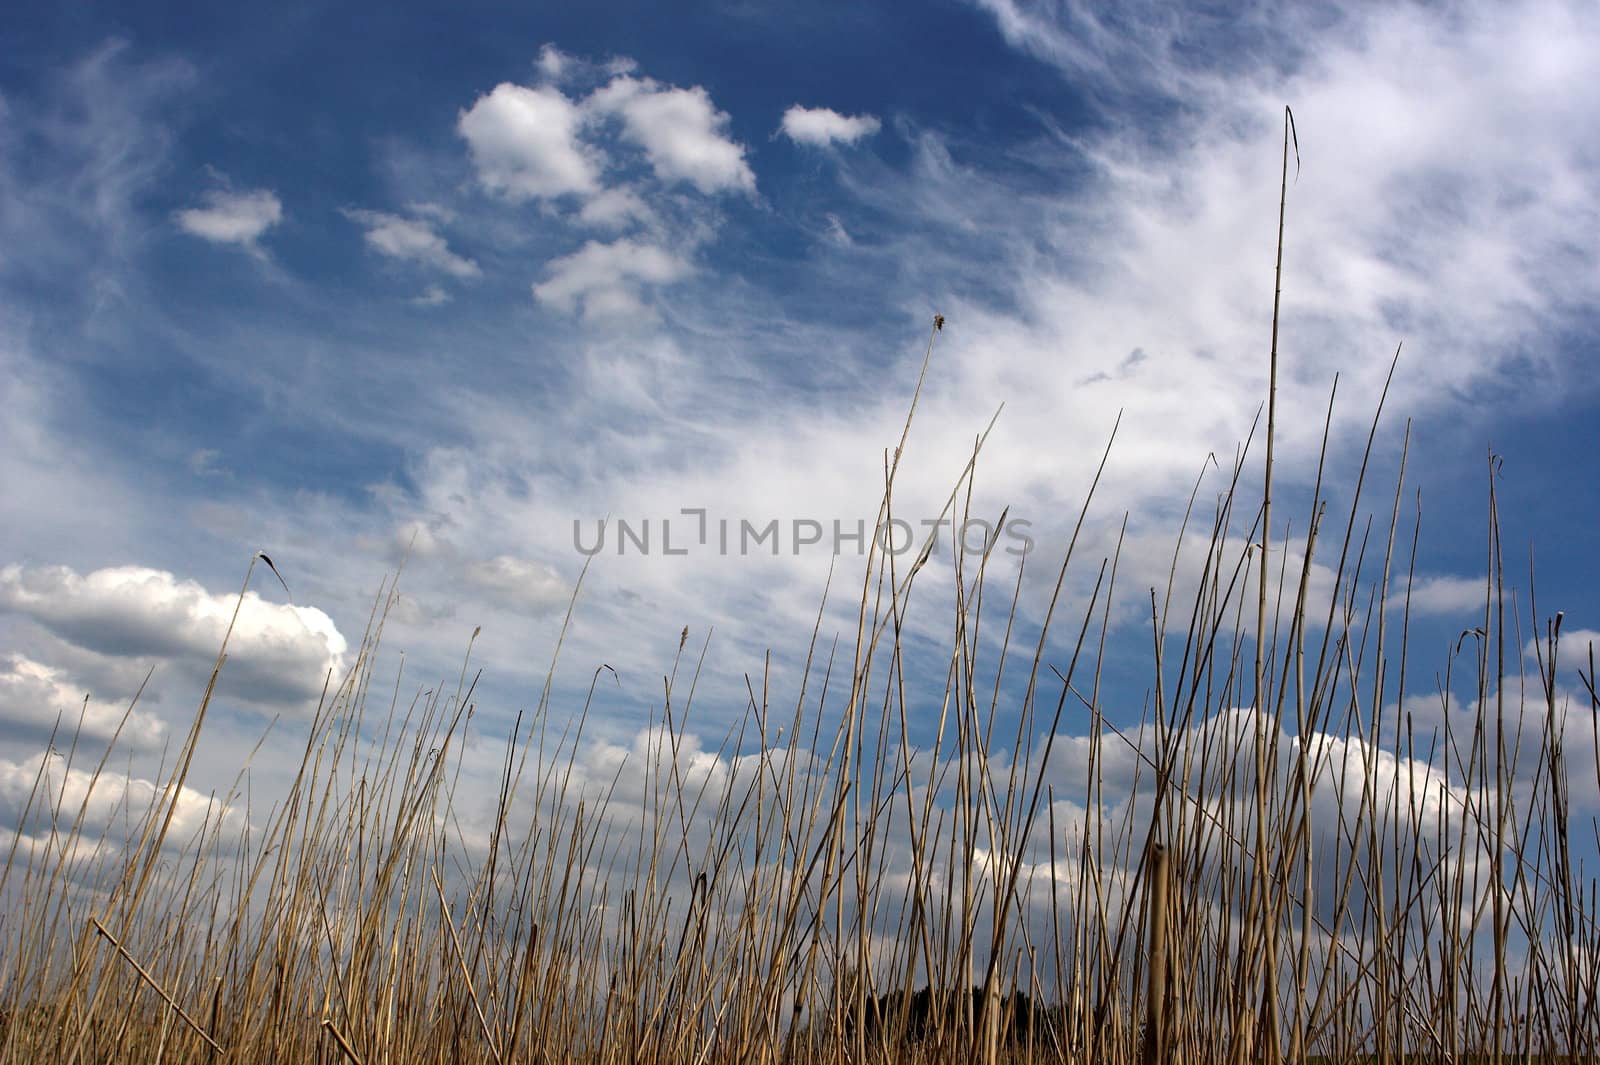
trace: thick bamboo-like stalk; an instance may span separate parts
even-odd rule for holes
[[[1147,983],[1146,1022],[1143,1048],[1142,1065],[1167,1065],[1172,1059],[1173,1034],[1169,1021],[1168,967],[1169,889],[1169,861],[1167,848],[1158,842],[1151,845],[1146,871],[1147,913]]]

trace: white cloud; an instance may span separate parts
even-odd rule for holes
[[[1594,648],[1596,659],[1600,661],[1600,631],[1582,628],[1562,629],[1557,650],[1557,667],[1564,676],[1575,668],[1588,674],[1590,647]],[[1548,649],[1545,638],[1542,634],[1538,639],[1529,639],[1523,649],[1524,658],[1531,664],[1548,658]]]
[[[403,523],[395,529],[389,545],[389,556],[397,561],[410,558],[426,558],[442,553],[453,553],[455,548],[440,536],[434,526],[419,520],[412,520]]]
[[[841,174],[846,195],[825,205],[860,242],[849,257],[814,242],[832,293],[870,292],[878,305],[948,314],[896,487],[896,510],[933,518],[991,411],[1006,406],[980,462],[975,512],[1025,514],[1043,551],[1059,551],[1117,409],[1126,411],[1084,540],[1109,555],[1124,508],[1133,512],[1118,595],[1165,587],[1182,506],[1209,451],[1225,471],[1202,484],[1195,524],[1201,525],[1265,393],[1283,99],[1295,101],[1304,167],[1289,196],[1277,455],[1285,499],[1309,495],[1332,374],[1341,371],[1319,562],[1334,561],[1354,471],[1348,445],[1361,442],[1396,341],[1407,340],[1364,500],[1386,526],[1401,418],[1482,417],[1481,390],[1543,372],[1563,347],[1551,330],[1594,289],[1593,253],[1568,271],[1572,220],[1592,217],[1593,168],[1571,112],[1596,102],[1593,81],[1568,71],[1562,89],[1515,118],[1495,101],[1521,91],[1522,64],[1496,60],[1485,40],[1508,14],[1458,20],[1372,9],[1299,66],[1230,67],[1218,57],[1220,84],[1161,123],[1095,125],[1020,145],[1038,172],[1064,174],[1062,186],[1020,182],[978,142],[916,136],[908,165],[889,169],[867,154]],[[687,336],[676,362],[658,365],[642,343],[571,351],[583,386],[549,402],[550,421],[530,426],[523,396],[474,403],[471,447],[433,450],[414,470],[415,507],[456,516],[463,544],[569,561],[572,518],[662,518],[694,506],[731,519],[871,517],[882,473],[879,455],[896,442],[923,345],[905,335],[865,334],[755,276],[710,273],[705,282],[685,287],[671,317]],[[694,618],[719,626],[709,668],[743,669],[778,632],[809,631],[827,566],[815,553],[779,558],[620,558],[596,558],[580,610],[599,634],[571,642],[624,669],[620,657]],[[639,309],[649,284],[627,276],[628,245],[595,244],[553,265],[536,296],[558,310]],[[1420,576],[1412,608],[1433,617],[1468,608],[1481,591],[1469,576]],[[1496,205],[1502,165],[1512,160],[1552,175],[1558,196],[1516,195]],[[1255,438],[1238,523],[1248,525],[1262,450]],[[1500,36],[1519,41],[1563,22],[1528,14]],[[1279,503],[1275,523],[1303,538],[1307,514]],[[1422,212],[1442,180],[1462,214]],[[1333,595],[1330,565],[1313,569],[1315,602]],[[1186,547],[1178,588],[1199,583],[1189,568],[1206,554]],[[795,388],[796,373],[842,387],[821,393]],[[753,612],[771,622],[760,634],[737,621]],[[1461,262],[1493,263],[1490,286]],[[574,456],[569,441],[579,432],[599,442]],[[1406,571],[1396,566],[1389,595],[1399,603]],[[1429,142],[1423,155],[1396,142],[1411,135]],[[1432,91],[1416,84],[1421,69],[1439,76]],[[1024,617],[1040,608],[1025,588]],[[1484,297],[1498,286],[1518,300]],[[1412,485],[1430,476],[1413,462]]]
[[[407,218],[382,212],[360,209],[346,209],[346,216],[364,227],[366,242],[382,254],[397,259],[421,263],[459,278],[480,277],[481,271],[476,263],[451,251],[446,240],[437,233],[432,223],[418,218]]]
[[[1067,69],[1094,77],[1086,87],[1101,88],[1108,79],[1119,85],[1149,75],[1151,65],[1139,52],[1140,46],[1159,53],[1171,45],[1173,19],[1158,19],[1146,4],[1134,7],[1149,22],[1140,27],[1150,33],[1150,39],[1132,39],[1134,35],[1118,32],[1101,15],[1077,0],[1062,3],[1040,2],[1036,0],[974,0],[975,5],[989,11],[1009,45]]]
[[[171,152],[177,135],[167,119],[172,107],[192,98],[201,81],[195,68],[182,60],[158,57],[109,36],[91,51],[41,69],[47,91],[31,91],[20,82],[7,84],[6,105],[0,109],[0,267],[13,269],[26,263],[69,271],[77,288],[99,295],[127,262],[125,253],[152,236],[148,211],[152,190],[170,181],[176,167]]]
[[[413,305],[421,307],[436,307],[451,302],[452,296],[439,285],[435,284],[429,286],[421,293],[409,300]]]
[[[193,676],[208,675],[239,601],[235,594],[213,594],[194,581],[180,580],[169,572],[133,566],[108,568],[81,575],[66,566],[26,568],[13,564],[0,570],[0,608],[23,614],[66,641],[106,656],[165,659]],[[340,681],[348,644],[329,617],[317,608],[271,603],[251,591],[245,595],[231,639],[222,685],[229,695],[258,705],[300,708],[317,699],[331,670],[335,684]]]
[[[635,221],[648,222],[654,220],[655,214],[640,196],[632,190],[624,187],[619,187],[606,190],[589,199],[584,205],[579,214],[580,221],[598,228],[618,230]]]
[[[176,223],[187,233],[215,243],[234,243],[251,249],[266,231],[280,223],[283,217],[283,206],[276,194],[268,190],[241,192],[214,190],[204,195],[205,206],[179,210],[175,215]]]
[[[870,114],[847,116],[827,108],[807,108],[797,104],[786,111],[782,118],[781,131],[794,142],[820,147],[836,143],[853,144],[878,132],[881,127],[880,119]]]
[[[1438,765],[1346,736],[1316,733],[1307,745],[1311,805],[1308,812],[1316,916],[1357,944],[1370,908],[1383,908],[1396,923],[1438,917],[1437,905],[1454,907],[1455,874],[1462,877],[1459,915],[1465,920],[1488,887],[1489,852],[1471,822],[1486,815],[1485,796],[1453,780]],[[1137,864],[1154,812],[1153,764],[1160,754],[1150,733],[1121,736],[1055,735],[1048,766],[1040,766],[1043,736],[1034,736],[1033,755],[1021,769],[1023,796],[1034,781],[1055,782],[1056,802],[1036,819],[1026,840],[1015,839],[1004,859],[982,849],[983,835],[964,838],[947,815],[926,861],[923,904],[938,908],[956,901],[941,891],[949,861],[970,846],[971,871],[992,886],[997,875],[1020,860],[1022,900],[1030,921],[1049,921],[1055,904],[1070,904],[1084,869],[1080,847],[1102,840],[1096,854],[1112,898],[1101,903],[1114,914],[1130,899],[1120,878]],[[823,805],[834,785],[826,752],[778,743],[734,753],[690,729],[675,736],[656,726],[602,738],[584,737],[571,754],[568,803],[583,802],[614,831],[650,822],[656,804],[667,797],[651,780],[674,778],[674,788],[714,803],[752,786],[758,778],[785,780],[792,765],[796,793],[819,788]],[[1184,863],[1203,877],[1219,868],[1246,869],[1255,815],[1254,793],[1239,783],[1255,779],[1254,713],[1222,709],[1171,738],[1180,764],[1206,767],[1184,775],[1167,796],[1169,824],[1178,823]],[[957,759],[948,751],[936,762],[931,745],[902,750],[897,726],[879,749],[883,766],[909,766],[909,776],[895,784],[947,814],[959,803]],[[912,883],[914,846],[901,801],[885,801],[872,829],[878,847],[880,900],[892,910]],[[1276,762],[1267,772],[1266,802],[1271,817],[1299,816],[1298,740],[1266,722],[1264,739]],[[984,769],[1002,790],[1016,752],[997,745],[988,749]],[[686,826],[695,847],[705,845],[703,819]],[[1375,863],[1368,848],[1372,837],[1392,845]],[[1361,875],[1346,880],[1350,862],[1358,864]],[[1402,910],[1394,910],[1397,879],[1403,901]],[[1292,891],[1300,897],[1306,886],[1297,876]]]
[[[542,75],[552,81],[559,81],[567,71],[571,69],[574,63],[573,58],[551,43],[547,43],[541,48],[536,65]]]
[[[1208,867],[1246,865],[1257,814],[1252,783],[1256,777],[1255,741],[1258,723],[1268,762],[1264,800],[1272,818],[1299,811],[1297,761],[1304,750],[1310,795],[1306,821],[1313,864],[1314,908],[1322,922],[1340,924],[1348,935],[1364,923],[1364,911],[1375,907],[1393,911],[1395,879],[1436,905],[1454,906],[1448,886],[1459,873],[1467,896],[1458,915],[1465,921],[1489,887],[1490,837],[1475,832],[1474,819],[1485,818],[1493,798],[1449,773],[1442,759],[1369,743],[1360,737],[1313,731],[1302,741],[1249,709],[1220,709],[1170,739],[1179,765],[1204,765],[1175,786],[1167,816],[1186,826],[1180,833],[1194,832],[1182,848]],[[1106,733],[1100,739],[1099,770],[1091,779],[1088,761],[1097,741],[1088,736],[1056,735],[1047,778],[1073,782],[1074,790],[1093,778],[1094,805],[1078,808],[1079,824],[1058,824],[1079,840],[1082,828],[1098,825],[1105,837],[1142,840],[1152,821],[1154,768],[1160,747],[1149,730],[1128,731],[1124,737]],[[1075,880],[1075,857],[1058,866],[1058,879]],[[1374,865],[1368,847],[1371,838],[1383,841],[1385,850]],[[1404,909],[1414,921],[1427,907],[1407,903]],[[1353,883],[1345,879],[1351,862],[1363,870]],[[1349,892],[1342,918],[1337,900]],[[1086,794],[1065,793],[1081,803]],[[1137,846],[1127,856],[1137,861]],[[1297,877],[1295,892],[1305,890]]]
[[[829,213],[826,217],[827,226],[824,233],[826,240],[834,245],[847,248],[853,246],[855,241],[837,214]]]
[[[406,204],[406,212],[415,217],[429,219],[440,224],[448,224],[455,219],[456,213],[447,207],[434,202],[422,201],[416,201]]]
[[[504,82],[460,114],[457,132],[466,140],[482,186],[514,200],[558,197],[571,194],[586,196],[598,190],[603,156],[580,139],[583,116],[578,106],[553,87],[525,87]]]
[[[572,587],[558,572],[548,565],[510,555],[500,555],[488,560],[469,562],[465,568],[465,576],[475,587],[514,609],[530,610],[536,615],[547,614],[566,606],[572,596]]]
[[[26,838],[38,839],[54,831],[67,831],[82,814],[82,841],[92,844],[104,838],[118,843],[137,838],[137,830],[164,789],[151,780],[106,769],[95,772],[68,766],[64,756],[49,751],[21,761],[0,759],[0,813],[5,823],[19,827]],[[205,828],[215,828],[220,822],[227,831],[244,827],[243,813],[186,785],[179,792],[168,834],[167,846],[178,851]],[[18,825],[18,820],[38,787],[41,793],[34,799],[27,821]],[[130,837],[124,834],[131,828],[136,833]]]
[[[880,476],[880,449],[893,444],[922,345],[906,338],[900,308],[950,313],[899,487],[909,510],[962,452],[999,400],[1008,407],[980,465],[980,491],[1033,516],[1042,545],[1055,549],[1065,497],[1080,490],[1114,408],[1130,407],[1100,500],[1102,515],[1132,504],[1151,545],[1165,538],[1163,505],[1184,492],[1208,449],[1226,461],[1261,398],[1277,185],[1277,101],[1296,101],[1306,165],[1290,202],[1282,424],[1279,457],[1287,479],[1303,474],[1333,367],[1344,368],[1339,409],[1365,418],[1387,355],[1403,328],[1408,344],[1391,410],[1485,414],[1472,388],[1497,381],[1507,351],[1536,359],[1558,349],[1549,332],[1521,333],[1530,343],[1499,346],[1505,328],[1554,329],[1563,288],[1593,278],[1591,257],[1569,273],[1555,256],[1590,216],[1580,191],[1594,187],[1566,109],[1593,104],[1592,79],[1572,78],[1513,123],[1491,106],[1534,69],[1465,40],[1476,18],[1439,18],[1432,35],[1400,34],[1438,81],[1431,91],[1412,91],[1381,16],[1358,36],[1335,33],[1303,68],[1234,66],[1238,89],[1176,112],[1171,123],[1093,129],[1025,145],[1042,172],[1067,175],[1058,189],[1016,184],[977,141],[948,145],[926,136],[903,174],[863,164],[855,178],[868,204],[827,203],[862,240],[857,266],[831,279],[891,314],[882,331],[779,292],[757,271],[693,288],[708,304],[678,309],[694,330],[669,374],[625,344],[606,354],[659,404],[652,419],[608,420],[613,393],[542,384],[538,393],[503,387],[504,373],[460,384],[450,401],[465,411],[444,445],[415,451],[402,510],[457,514],[460,539],[481,551],[557,559],[573,514],[659,517],[687,504],[762,519],[780,505],[805,514],[854,516]],[[762,559],[706,563],[598,559],[580,610],[599,633],[567,645],[649,661],[686,621],[718,624],[712,659],[742,670],[756,641],[790,653],[822,586],[810,557],[775,575]],[[1482,208],[1502,160],[1511,154],[1552,175],[1555,197],[1508,195],[1503,214]],[[1498,264],[1493,280],[1530,301],[1520,309],[1479,300],[1458,251]],[[1460,219],[1424,213],[1431,174],[1462,190]],[[329,509],[316,527],[333,545],[360,515]],[[1164,583],[1166,568],[1125,568],[1121,589]],[[818,398],[794,387],[795,374],[853,389]],[[1436,270],[1398,259],[1420,233]],[[462,584],[439,579],[428,602],[463,602]],[[1316,301],[1308,261],[1333,282],[1339,297]],[[552,360],[591,366],[592,351],[578,346],[552,350]],[[615,303],[637,309],[645,282],[624,279]],[[1427,145],[1420,158],[1393,148],[1421,130]],[[579,310],[581,285],[544,293]],[[1375,112],[1364,100],[1393,95],[1405,108]],[[602,436],[606,447],[573,449],[580,430]],[[640,597],[632,615],[613,608],[622,591]],[[540,645],[546,629],[532,625],[517,646]],[[659,416],[662,409],[696,411],[694,420]],[[1553,241],[1551,220],[1565,220],[1566,239]],[[1335,423],[1335,447],[1349,440],[1347,423]],[[1390,189],[1411,190],[1398,208],[1386,198]],[[1447,321],[1458,313],[1474,327],[1458,332]],[[1544,370],[1514,364],[1519,382]]]
[[[227,470],[219,464],[223,454],[219,449],[203,447],[194,450],[190,453],[187,464],[191,472],[197,476],[217,476],[226,474]]]
[[[1458,690],[1409,694],[1398,709],[1391,703],[1380,717],[1396,724],[1404,719],[1406,732],[1417,737],[1416,744],[1439,742],[1441,750],[1461,750],[1480,766],[1487,764],[1491,781],[1497,765],[1505,766],[1515,805],[1522,809],[1537,809],[1543,800],[1535,793],[1549,787],[1550,738],[1559,738],[1564,757],[1564,777],[1574,809],[1592,813],[1600,807],[1600,766],[1595,759],[1597,718],[1591,711],[1588,692],[1580,686],[1568,687],[1588,671],[1587,641],[1600,635],[1580,630],[1562,635],[1553,694],[1554,717],[1538,674],[1539,665],[1531,642],[1523,650],[1527,658],[1520,667],[1508,657],[1505,687],[1478,698],[1471,680],[1457,684]],[[1503,759],[1493,740],[1474,749],[1471,737],[1494,733],[1502,724],[1507,738]],[[1394,724],[1382,725],[1387,744],[1394,745]],[[1469,661],[1474,651],[1464,649]]]
[[[1405,586],[1392,583],[1388,605],[1390,613],[1408,608],[1412,615],[1463,616],[1470,620],[1474,611],[1481,618],[1488,593],[1485,579],[1445,575],[1436,575],[1418,578],[1411,587],[1408,601]]]
[[[534,296],[542,303],[568,313],[581,309],[585,317],[632,317],[646,311],[639,290],[642,285],[666,285],[688,276],[691,268],[683,259],[659,247],[624,239],[607,244],[591,240],[573,254],[551,261],[549,279],[532,287]]]
[[[710,227],[708,208],[663,186],[684,182],[706,195],[729,191],[755,192],[755,176],[745,159],[745,148],[728,136],[729,116],[716,108],[705,88],[678,88],[633,75],[631,60],[597,65],[545,45],[537,65],[545,83],[530,87],[502,83],[461,113],[457,129],[467,143],[481,185],[512,200],[568,198],[577,202],[576,213],[562,216],[568,222],[617,234],[642,225],[655,234],[651,243],[688,249],[703,241]],[[371,212],[346,212],[369,226],[368,239],[387,254],[424,261],[463,277],[477,267],[446,249],[435,226],[415,221],[425,216],[413,207],[410,220]],[[634,284],[585,285],[584,313],[591,318],[638,316],[644,305]],[[627,275],[641,282],[681,274],[681,255],[645,251],[645,261]],[[539,289],[541,299],[569,309],[576,305],[559,276]],[[610,79],[583,98],[566,95],[556,82],[589,81],[597,76]],[[591,262],[598,253],[587,248],[553,265],[558,269]],[[639,173],[635,149],[641,149],[650,177]]]
[[[716,109],[704,87],[685,88],[663,87],[652,79],[620,76],[588,98],[585,105],[601,113],[615,113],[622,118],[625,138],[642,147],[658,178],[686,181],[705,194],[731,190],[754,193],[756,178],[744,158],[745,148],[725,135],[730,117]]]
[[[11,726],[42,737],[49,734],[59,718],[63,737],[70,737],[75,731],[86,737],[107,742],[115,734],[127,708],[126,702],[119,703],[106,700],[108,694],[125,697],[133,693],[90,693],[75,683],[65,672],[20,655],[13,655],[0,662],[0,718]],[[159,746],[166,734],[166,726],[156,715],[134,708],[121,730],[120,740],[139,750]]]

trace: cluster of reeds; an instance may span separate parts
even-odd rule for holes
[[[560,708],[553,684],[510,732],[488,817],[460,790],[474,697],[468,679],[400,706],[374,688],[386,603],[379,602],[351,674],[329,684],[290,791],[265,812],[233,797],[179,811],[211,691],[148,807],[127,809],[116,833],[85,830],[110,754],[85,753],[67,728],[41,770],[0,875],[0,1060],[36,1062],[653,1062],[1146,1061],[1593,1060],[1600,1038],[1595,880],[1580,867],[1595,825],[1574,824],[1567,759],[1600,756],[1564,747],[1566,715],[1597,711],[1591,656],[1579,706],[1561,693],[1560,615],[1544,620],[1536,676],[1523,676],[1517,601],[1504,594],[1501,544],[1491,498],[1482,622],[1456,649],[1435,717],[1419,735],[1409,711],[1404,473],[1372,521],[1363,518],[1364,461],[1342,520],[1328,521],[1320,473],[1297,549],[1271,530],[1276,328],[1264,495],[1252,506],[1241,452],[1214,507],[1188,595],[1175,576],[1149,597],[1150,690],[1139,726],[1115,725],[1101,690],[1121,548],[1084,566],[1074,530],[1043,618],[1020,651],[1022,576],[954,548],[947,567],[871,554],[843,646],[813,631],[798,691],[752,682],[744,718],[717,751],[701,750],[689,725],[697,668],[675,662],[649,727],[626,760],[593,759],[584,737],[589,706]],[[933,572],[949,572],[953,602],[942,682],[908,674],[906,621],[914,589]],[[1313,559],[1335,574],[1327,602],[1311,602]],[[881,517],[892,516],[899,449],[887,467]],[[1063,740],[1064,715],[1089,727]]]

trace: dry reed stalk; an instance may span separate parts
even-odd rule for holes
[[[1166,846],[1156,842],[1150,849],[1147,870],[1148,944],[1146,1020],[1143,1044],[1142,1065],[1167,1065],[1171,1061],[1170,1046],[1171,1033],[1168,994],[1168,890],[1169,866]]]
[[[114,935],[105,928],[98,918],[91,918],[91,922],[96,932],[110,943],[114,949],[134,970],[145,984],[155,991],[158,995],[182,1021],[204,1040],[213,1051],[221,1053],[223,1049],[210,1034],[181,1007],[177,1002],[133,956]]]
[[[513,722],[475,810],[472,755],[485,744],[469,644],[456,678],[402,697],[403,662],[385,698],[377,653],[396,588],[380,590],[349,675],[329,678],[283,799],[266,811],[239,785],[194,827],[176,816],[211,691],[154,788],[157,800],[115,837],[58,773],[95,790],[113,779],[110,746],[94,765],[63,716],[59,762],[41,763],[23,810],[37,837],[14,832],[1,876],[0,1059],[463,1062],[568,1061],[576,1065],[1026,1062],[1271,1059],[1349,1065],[1422,1053],[1440,1060],[1592,1060],[1600,1041],[1600,906],[1569,774],[1559,622],[1508,590],[1492,480],[1481,626],[1465,635],[1442,668],[1435,727],[1411,716],[1409,614],[1422,517],[1419,502],[1399,592],[1408,427],[1391,502],[1375,517],[1363,502],[1387,381],[1353,483],[1329,475],[1332,394],[1306,520],[1283,521],[1275,469],[1278,302],[1292,117],[1286,112],[1272,355],[1265,412],[1228,467],[1208,457],[1189,497],[1163,590],[1150,588],[1146,635],[1124,645],[1118,580],[1129,516],[1104,558],[1083,560],[1095,472],[1059,570],[1036,584],[1000,571],[999,554],[870,552],[843,636],[828,640],[829,575],[788,714],[770,657],[720,739],[691,724],[702,666],[683,635],[648,709],[649,733],[618,769],[598,775],[583,763],[592,720],[612,683],[595,664],[567,713],[555,675],[576,591],[536,706]],[[880,519],[894,516],[917,399],[932,374],[936,321],[897,449],[884,455]],[[954,474],[942,517],[971,518],[984,430]],[[1125,668],[1130,648],[1152,668],[1144,705],[1124,704],[1101,675]],[[1522,694],[1505,656],[1535,633],[1539,674]],[[1244,482],[1260,427],[1268,454],[1259,507]],[[1335,489],[1350,489],[1342,540],[1325,525]],[[175,1004],[207,1000],[212,1020],[203,1031]],[[217,814],[242,801],[244,831],[235,837]],[[1600,712],[1591,648],[1583,680],[1592,713]],[[1068,731],[1082,780],[1059,776]]]

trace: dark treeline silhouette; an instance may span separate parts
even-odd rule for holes
[[[951,1037],[965,1029],[970,1015],[971,1033],[983,1032],[986,1021],[984,992],[980,986],[968,990],[923,988],[910,993],[898,988],[865,1002],[864,1028],[869,1036],[881,1034],[892,1040],[922,1041],[935,1037]],[[1002,1042],[1047,1044],[1065,1045],[1070,1020],[1067,1006],[1035,1004],[1024,991],[995,996],[992,1007],[999,1012],[999,1037]]]

